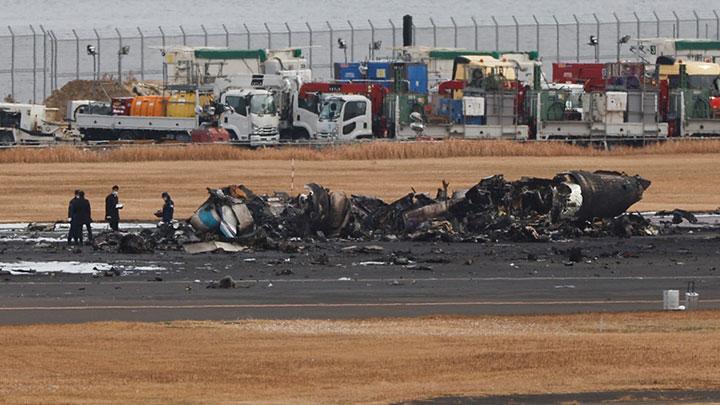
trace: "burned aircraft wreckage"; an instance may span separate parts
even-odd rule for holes
[[[118,246],[121,251],[138,252],[155,249],[177,249],[196,242],[219,241],[261,248],[274,248],[295,241],[331,238],[342,238],[360,240],[398,240],[464,242],[510,241],[546,241],[584,236],[617,236],[652,235],[657,232],[642,215],[625,213],[627,209],[641,199],[651,182],[641,177],[606,171],[572,171],[558,174],[552,179],[528,178],[508,182],[501,174],[486,178],[469,189],[450,194],[445,181],[434,197],[424,193],[411,192],[390,204],[373,197],[346,194],[329,190],[315,183],[306,185],[306,193],[293,198],[285,193],[259,196],[243,185],[235,185],[219,189],[208,189],[209,196],[189,221],[161,227],[157,230],[122,236],[122,240],[100,242],[104,246]]]

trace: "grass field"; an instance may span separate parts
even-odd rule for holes
[[[0,369],[0,398],[11,403],[71,402],[76,403],[104,403],[110,401],[125,403],[226,403],[244,401],[252,403],[377,403],[451,395],[479,395],[525,393],[553,393],[652,389],[711,389],[720,385],[720,313],[716,312],[671,313],[595,314],[560,316],[401,319],[350,321],[293,321],[181,322],[146,324],[112,323],[65,325],[1,326],[0,356],[4,365]]]
[[[319,148],[306,146],[252,149],[226,145],[206,144],[119,145],[90,148],[63,146],[47,148],[13,148],[0,150],[0,163],[49,163],[134,162],[165,161],[273,160],[288,161],[292,159],[308,161],[387,160],[466,157],[509,157],[604,156],[669,155],[704,153],[720,153],[720,140],[686,140],[652,144],[641,147],[631,147],[615,145],[609,150],[583,147],[559,142],[535,142],[525,143],[497,140],[446,140],[442,141],[404,142],[371,142],[356,144],[343,144]]]
[[[449,181],[451,189],[463,189],[475,184],[483,177],[500,173],[511,179],[523,176],[551,176],[560,171],[576,169],[607,169],[642,175],[653,182],[644,199],[632,208],[639,210],[671,209],[678,207],[693,210],[710,210],[720,207],[720,166],[717,153],[681,153],[677,154],[656,154],[577,156],[501,156],[405,159],[295,161],[294,193],[299,193],[307,182],[317,182],[327,187],[349,193],[373,195],[389,200],[402,196],[413,188],[419,191],[435,192],[442,179]],[[122,213],[123,219],[149,220],[162,203],[160,196],[162,191],[170,192],[176,203],[177,217],[188,217],[207,197],[206,187],[214,187],[243,183],[257,192],[291,191],[291,160],[242,160],[196,161],[179,161],[59,163],[14,163],[0,164],[0,221],[46,221],[65,220],[68,202],[75,188],[84,189],[93,204],[95,220],[102,220],[105,198],[113,184],[121,185],[120,197],[126,207]]]

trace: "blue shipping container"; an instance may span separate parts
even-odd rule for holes
[[[362,79],[360,68],[360,63],[335,63],[334,67],[335,75],[335,80],[350,81],[354,81]]]
[[[378,81],[392,80],[393,76],[392,63],[387,61],[369,61],[367,64],[368,71],[367,74],[369,80],[380,80]]]
[[[452,123],[459,124],[463,124],[463,109],[462,100],[446,99],[445,98],[440,100],[440,108],[439,115],[447,117]]]
[[[407,64],[407,79],[409,83],[409,91],[413,93],[428,94],[428,72],[427,65],[419,63]]]

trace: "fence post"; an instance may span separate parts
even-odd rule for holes
[[[312,71],[313,68],[313,31],[309,23],[305,22],[306,26],[308,30],[309,36],[309,66]]]
[[[53,81],[54,59],[54,43],[52,35],[50,30],[48,30],[47,33],[49,39],[50,47],[50,52],[49,71],[50,91],[51,93],[54,89]]]
[[[474,48],[476,51],[479,50],[478,37],[478,25],[476,20],[474,16],[472,16],[471,19],[473,23],[474,29]]]
[[[288,34],[288,47],[292,47],[292,32],[287,22],[284,23]]]
[[[329,51],[330,51],[329,55],[330,59],[329,61],[330,77],[333,77],[333,68],[334,56],[333,58],[334,50],[334,36],[333,29],[329,21],[325,21],[329,31]]]
[[[98,32],[97,29],[93,29],[94,33],[96,37],[96,52],[97,58],[96,56],[97,62],[96,76],[95,80],[99,80],[101,76],[100,77],[101,65],[101,55],[102,55],[100,47],[101,45],[101,40]],[[94,69],[95,71],[95,66]]]
[[[250,49],[251,47],[251,33],[248,27],[244,22],[243,25],[245,29],[247,37],[247,44],[246,49]]]
[[[433,47],[437,47],[436,27],[432,17],[431,16],[429,19],[432,26],[433,34]]]
[[[580,61],[580,24],[578,17],[574,14],[573,13],[574,22],[575,20],[576,30],[576,62]]]
[[[716,39],[719,40],[720,40],[720,14],[718,14],[717,10],[713,10],[716,20]]]
[[[393,19],[388,19],[390,25],[392,30],[392,54],[393,58],[395,57],[396,53],[396,28],[392,20]]]
[[[72,29],[72,32],[75,39],[76,47],[76,80],[80,80],[80,60],[79,62],[80,54],[80,50],[79,37],[77,34],[75,29]]]
[[[58,41],[56,36],[53,30],[51,30],[50,33],[52,40],[54,44],[53,51],[53,89],[58,89]]]
[[[602,43],[600,39],[600,32],[601,24],[599,19],[598,18],[596,13],[593,13],[593,16],[596,22],[596,33],[597,45],[593,48],[595,48],[595,62],[598,63],[600,59],[600,48]]]
[[[208,33],[204,24],[202,24],[200,25],[202,32],[203,30],[204,40],[204,46],[207,47],[208,45]]]
[[[158,26],[159,31],[161,35],[161,40],[163,51],[165,51],[166,43],[166,39],[164,31],[162,27],[163,26]]]
[[[351,33],[350,46],[350,51],[351,55],[350,60],[355,62],[354,53],[355,48],[354,43],[355,36],[354,27],[349,19],[347,20],[347,24],[349,25]]]
[[[180,29],[183,41],[183,46],[186,46],[187,44],[187,38],[185,30],[183,26],[184,25],[179,25],[179,29]]]
[[[513,14],[512,18],[514,22],[515,26],[515,50],[518,51],[520,50],[519,41],[519,35],[520,28],[519,23],[516,17]]]
[[[225,34],[225,44],[226,48],[229,48],[229,32],[225,24],[222,24],[222,27]]]
[[[621,58],[621,40],[620,42],[621,36],[621,24],[620,20],[615,12],[612,13],[615,19],[616,23],[616,35],[617,39],[616,43],[617,48],[616,50],[617,62],[620,62]]]
[[[556,60],[559,64],[560,60],[560,24],[555,15],[553,15],[554,23],[555,21],[556,31]]]
[[[31,25],[29,25],[31,31],[33,36],[33,88],[32,103],[35,104],[36,102],[37,78],[37,41],[35,28]]]
[[[491,16],[493,22],[495,27],[495,51],[499,51],[499,26],[495,16]]]
[[[636,34],[638,41],[641,37],[641,21],[637,13],[638,12],[633,12],[633,14],[636,20]]]
[[[661,21],[656,11],[653,11],[653,14],[656,20],[656,37],[660,38],[661,26]]]
[[[265,22],[263,23],[267,33],[268,37],[268,49],[272,49],[272,33],[268,26],[267,22]]]
[[[118,84],[122,85],[122,57],[123,39],[121,33],[117,27],[116,26],[115,30],[118,37],[118,50],[117,54],[118,62]]]
[[[675,18],[676,24],[675,34],[674,36],[675,38],[679,38],[681,36],[680,29],[680,19],[677,13],[673,10],[672,13]]]
[[[8,24],[8,29],[10,33],[11,39],[11,58],[10,56],[11,62],[10,72],[11,82],[11,91],[10,95],[14,100],[15,92],[15,80],[14,76],[15,68],[15,35],[11,27]]]
[[[454,47],[457,48],[458,46],[458,27],[454,18],[455,17],[450,17],[450,19],[453,25],[454,29]]]
[[[693,14],[695,18],[696,22],[696,38],[700,38],[700,18],[696,10],[693,10]]]
[[[374,50],[373,52],[375,41],[375,28],[371,20],[369,19],[368,18],[368,23],[371,29],[371,40],[370,49],[368,57],[369,60],[372,59],[370,54],[373,54],[374,57]]]
[[[535,15],[533,13],[533,19],[536,25],[536,51],[539,52],[540,50],[540,25],[539,21]]]
[[[43,101],[47,96],[47,33],[42,24],[40,24],[40,28],[43,35]]]
[[[137,29],[140,39],[140,73],[141,81],[144,81],[144,34],[139,26],[138,25]]]

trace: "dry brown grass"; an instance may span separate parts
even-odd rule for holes
[[[660,144],[653,144],[642,148],[632,147],[615,147],[609,151],[577,146],[559,142],[545,143],[538,142],[522,143],[507,141],[482,141],[448,140],[440,142],[414,142],[410,143],[378,142],[317,148],[307,146],[260,149],[256,150],[226,145],[142,145],[101,148],[79,148],[68,146],[48,148],[21,148],[0,150],[0,163],[73,163],[174,161],[265,160],[285,160],[319,161],[342,160],[387,160],[465,157],[508,157],[517,156],[540,157],[567,156],[605,156],[666,155],[704,153],[720,153],[720,140],[698,140],[670,141]]]
[[[483,177],[501,173],[511,179],[523,176],[551,176],[560,171],[576,169],[608,169],[640,174],[654,182],[642,201],[632,208],[639,210],[672,209],[678,207],[694,210],[709,210],[720,207],[720,167],[717,154],[672,154],[666,155],[516,157],[476,157],[431,159],[316,161],[295,161],[295,193],[299,193],[304,183],[317,182],[332,189],[358,194],[374,195],[389,200],[402,196],[413,187],[419,191],[435,192],[442,179],[449,181],[452,189],[461,189],[474,185]],[[51,221],[63,219],[73,190],[80,187],[85,190],[95,209],[94,219],[103,219],[104,198],[113,184],[121,185],[121,200],[127,205],[122,214],[123,219],[148,220],[161,205],[160,192],[169,191],[175,200],[177,217],[188,217],[207,197],[206,188],[242,183],[260,193],[269,193],[276,190],[290,191],[291,175],[291,162],[264,160],[199,161],[17,164],[0,164],[0,221]]]
[[[245,401],[251,403],[379,403],[451,395],[495,395],[521,393],[550,393],[653,389],[714,389],[720,382],[720,312],[697,312],[693,313],[595,314],[564,316],[399,319],[351,321],[284,321],[182,322],[147,324],[109,323],[70,325],[2,326],[0,397],[12,403],[110,403],[224,403]]]

